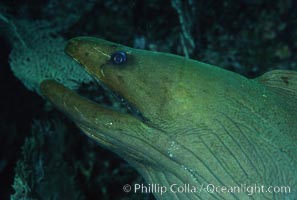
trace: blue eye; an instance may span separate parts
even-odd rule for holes
[[[125,52],[121,51],[117,51],[115,52],[111,55],[111,59],[112,63],[117,64],[117,65],[120,64],[126,63],[124,62],[127,60],[127,56]]]

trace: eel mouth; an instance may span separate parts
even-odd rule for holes
[[[70,40],[65,48],[65,52],[76,61],[80,63],[84,70],[88,72],[100,85],[102,85],[106,94],[112,93],[113,100],[117,99],[121,109],[110,108],[105,105],[99,104],[91,98],[82,96],[71,90],[54,80],[45,80],[40,85],[42,94],[59,110],[67,116],[88,136],[103,146],[120,155],[127,160],[146,160],[152,163],[155,159],[155,155],[161,153],[147,153],[157,151],[155,147],[156,139],[161,137],[155,130],[156,124],[149,113],[156,113],[154,109],[158,109],[153,105],[158,105],[158,99],[153,99],[160,96],[152,93],[159,89],[157,80],[152,87],[148,86],[151,80],[151,76],[146,75],[150,73],[143,68],[149,69],[146,64],[151,60],[147,55],[143,56],[144,52],[103,40],[94,38],[84,37],[79,37]],[[126,52],[128,56],[127,63],[120,65],[114,65],[110,60],[110,55],[118,51]],[[142,57],[149,59],[143,62]]]
[[[148,118],[142,114],[152,109],[143,101],[146,101],[150,104],[154,103],[148,96],[145,90],[149,88],[140,81],[142,78],[138,75],[142,72],[133,61],[132,57],[128,58],[129,63],[119,66],[115,66],[110,63],[108,55],[118,50],[130,52],[130,48],[119,45],[99,39],[81,37],[70,40],[65,49],[66,53],[75,60],[80,63],[83,68],[103,87],[106,94],[112,93],[113,100],[117,99],[118,105],[126,109],[111,108],[98,103],[88,96],[87,98],[69,89],[62,84],[54,80],[45,80],[41,83],[40,88],[42,93],[55,107],[69,118],[88,136],[102,146],[116,153],[131,163],[156,163],[156,155],[160,154],[158,148],[154,147],[156,139],[161,137],[154,129],[153,124]],[[144,104],[148,110],[139,110]]]
[[[87,98],[69,89],[62,84],[54,80],[46,80],[41,83],[40,88],[43,95],[59,110],[71,119],[80,128],[89,136],[101,143],[116,143],[122,139],[121,136],[123,132],[128,133],[132,130],[139,130],[145,127],[148,121],[142,114],[137,105],[131,103],[130,99],[126,99],[126,90],[116,90],[119,83],[118,77],[123,74],[118,72],[121,68],[110,66],[105,66],[110,64],[109,57],[107,56],[118,49],[124,49],[126,48],[119,45],[99,39],[86,37],[79,37],[70,40],[65,48],[65,53],[81,64],[84,70],[88,72],[95,81],[90,84],[100,83],[99,84],[104,90],[93,92],[94,96],[87,94]],[[102,94],[110,99],[111,105],[108,106],[102,102],[94,101],[98,96]],[[103,71],[105,68],[107,72],[105,77]],[[121,88],[127,88],[125,84],[122,84]],[[114,68],[113,71],[107,71],[111,68]],[[115,76],[116,72],[119,76]],[[96,86],[94,87],[100,89],[100,88]],[[116,102],[115,104],[111,102]]]
[[[132,104],[121,95],[113,91],[105,85],[100,80],[96,79],[91,83],[96,85],[90,87],[94,89],[99,90],[99,95],[98,91],[92,91],[90,95],[83,91],[73,91],[66,87],[62,84],[55,80],[44,80],[40,86],[42,94],[47,98],[60,110],[73,120],[77,122],[75,111],[80,112],[80,116],[83,112],[83,110],[87,111],[88,110],[87,106],[86,108],[82,105],[88,105],[92,107],[95,113],[97,108],[99,113],[103,109],[109,110],[121,114],[126,114],[131,116],[135,118],[144,123],[148,121],[137,108],[137,107]],[[98,98],[100,95],[103,98]]]
[[[40,86],[42,94],[49,99],[52,104],[74,122],[87,136],[95,141],[101,146],[110,150],[118,154],[130,163],[134,163],[134,165],[143,165],[140,163],[155,163],[155,154],[160,152],[155,150],[149,138],[142,138],[144,132],[152,132],[151,127],[147,126],[146,120],[141,115],[137,109],[132,106],[125,100],[121,99],[121,105],[125,104],[127,112],[117,109],[111,109],[101,105],[87,98],[80,95],[54,80],[44,80]]]
[[[90,85],[90,87],[87,92],[85,91],[80,91],[82,90],[77,91],[78,94],[98,104],[98,106],[106,107],[107,108],[113,110],[117,112],[130,114],[131,115],[143,122],[147,122],[148,121],[137,108],[137,107],[132,104],[123,96],[107,87],[103,82],[99,80],[92,77],[94,81],[88,85],[84,86],[87,87],[87,89]]]
[[[85,134],[103,146],[113,151],[118,152],[123,148],[131,145],[131,140],[130,142],[128,133],[133,129],[140,130],[139,126],[145,126],[140,117],[135,116],[132,112],[137,112],[136,108],[130,108],[130,113],[124,112],[120,109],[112,109],[97,103],[69,89],[55,80],[44,80],[40,86],[42,94],[59,110],[74,122]],[[141,157],[136,155],[134,149],[133,153],[129,152],[124,153],[134,157]],[[126,141],[123,140],[122,135],[126,134]]]

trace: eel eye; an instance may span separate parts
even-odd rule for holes
[[[117,64],[117,65],[125,63],[127,59],[127,56],[125,52],[121,51],[117,51],[115,52],[111,55],[111,59],[112,63]]]

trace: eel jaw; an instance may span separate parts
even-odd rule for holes
[[[151,163],[153,166],[156,161],[153,154],[147,153],[150,152],[155,151],[153,146],[152,139],[147,137],[149,133],[154,133],[153,129],[134,116],[108,109],[88,99],[77,94],[54,80],[45,80],[40,85],[42,94],[50,100],[50,102],[54,104],[56,108],[62,112],[67,116],[88,136],[102,146],[116,153],[128,161],[136,163]]]

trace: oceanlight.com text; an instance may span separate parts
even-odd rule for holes
[[[211,193],[221,193],[219,194],[228,193],[245,193],[248,195],[253,195],[259,193],[291,193],[291,186],[268,186],[257,184],[249,184],[251,185],[242,184],[239,186],[226,186],[210,184],[204,184],[196,186],[197,185],[186,184],[182,185],[176,184],[172,184],[168,186],[164,186],[159,184],[136,184],[132,185],[126,184],[123,188],[124,192],[145,193],[158,193],[162,195],[168,192],[177,193],[200,193],[204,192]]]

